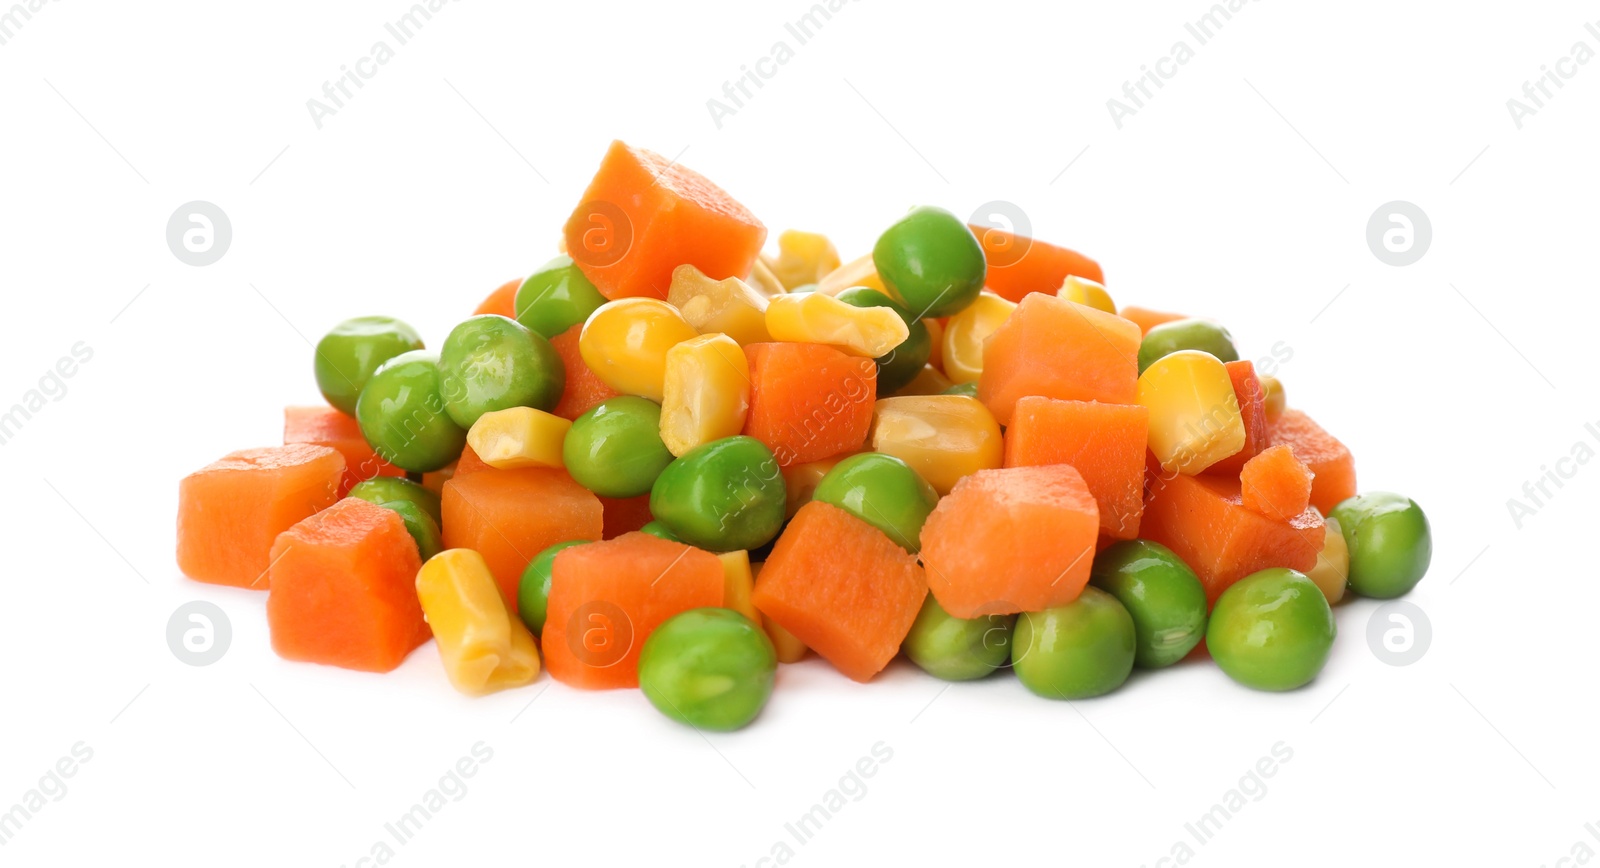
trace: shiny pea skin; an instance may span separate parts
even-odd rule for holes
[[[548,601],[553,575],[553,566],[556,555],[565,549],[591,542],[587,540],[576,540],[554,544],[536,556],[525,569],[518,586],[518,615],[535,637],[540,636],[547,617]]]
[[[978,395],[978,381],[974,380],[965,383],[955,384],[944,390],[941,394],[948,395],[957,395],[969,397],[976,399]]]
[[[969,306],[982,289],[988,271],[982,247],[969,227],[948,210],[923,205],[913,209],[881,234],[873,247],[873,260],[877,274],[896,299],[917,318],[949,316]]]
[[[1306,576],[1291,569],[1273,568],[1253,573],[1230,586],[1215,603],[1206,634],[1207,649],[1224,673],[1240,684],[1260,690],[1281,691],[1296,689],[1314,679],[1328,660],[1336,633],[1332,611],[1323,592]]]
[[[957,618],[948,614],[929,593],[902,646],[903,651],[912,662],[935,677],[949,681],[964,681],[982,678],[1005,664],[1011,653],[1013,628],[1017,617],[1010,615],[991,615],[968,619]]]
[[[1349,551],[1349,587],[1359,595],[1380,599],[1392,599],[1408,593],[1424,576],[1431,562],[1431,530],[1424,512],[1413,500],[1392,492],[1369,492],[1343,501],[1331,511],[1330,518],[1337,519]]]
[[[617,396],[601,402],[575,419],[563,441],[563,460],[569,474],[580,484],[597,494],[615,498],[635,497],[650,491],[658,476],[673,460],[673,456],[660,437],[660,405],[645,398],[634,396]]]
[[[413,328],[400,320],[384,316],[366,316],[345,320],[328,332],[316,345],[314,357],[314,374],[320,390],[329,404],[346,414],[353,416],[360,393],[380,365],[401,353],[424,348],[423,340]]]
[[[839,507],[880,530],[912,554],[920,552],[920,530],[939,501],[937,491],[903,460],[883,453],[865,452],[842,459],[824,475],[815,488],[811,498]]]
[[[419,505],[437,524],[442,522],[441,500],[440,495],[418,483],[399,477],[375,477],[356,484],[349,491],[347,496],[362,499],[380,505],[390,501],[407,500]]]
[[[466,430],[455,423],[446,411],[441,389],[441,378],[435,354],[418,350],[396,356],[379,367],[362,391],[356,407],[356,418],[364,438],[381,459],[413,473],[424,473],[440,469],[458,458],[466,444]]]
[[[786,509],[786,488],[775,457],[764,444],[752,437],[742,435],[716,440],[695,448],[670,463],[660,474],[651,490],[650,509],[652,515],[686,543],[715,552],[759,549],[781,531]]]
[[[467,319],[453,329],[441,347],[440,357],[441,387],[447,411],[458,425],[468,429],[484,413],[523,405],[546,411],[557,406],[565,386],[565,367],[559,355],[545,338],[508,317],[486,314]]]
[[[1224,362],[1237,361],[1239,357],[1230,333],[1221,325],[1205,319],[1187,318],[1157,325],[1144,336],[1138,353],[1139,373],[1143,373],[1151,364],[1165,356],[1181,350],[1197,350],[1209,353]]]
[[[1126,680],[1134,665],[1137,641],[1133,620],[1121,603],[1110,594],[1092,586],[1085,588],[1077,600],[1064,606],[1018,615],[1012,639],[1012,665],[1019,679],[1032,692],[1045,698],[1073,700],[1100,696],[1119,688]]]
[[[585,321],[591,313],[607,300],[575,265],[570,257],[562,255],[551,260],[527,278],[516,293],[514,307],[517,321],[537,334],[550,339]]]
[[[741,614],[725,608],[702,608],[685,611],[666,620],[649,635],[639,653],[638,670],[641,689],[652,705],[668,717],[699,730],[734,731],[750,723],[761,711],[772,692],[778,662],[773,644],[761,628]]]
[[[887,307],[895,311],[909,328],[908,337],[892,350],[874,360],[877,367],[877,392],[881,395],[888,395],[908,384],[920,373],[931,355],[932,341],[926,324],[887,295],[867,287],[854,287],[837,294],[838,300],[859,308],[876,307]]]
[[[443,549],[442,538],[438,523],[421,507],[413,500],[393,500],[376,504],[381,507],[395,512],[402,518],[408,532],[417,544],[420,559],[425,562]]]
[[[1147,669],[1163,668],[1180,660],[1204,638],[1207,619],[1207,600],[1204,588],[1193,570],[1169,549],[1159,543],[1143,540],[1129,540],[1113,544],[1096,555],[1091,572],[1091,584],[1118,598],[1133,619],[1137,641],[1135,665]]]
[[[640,532],[652,535],[656,537],[674,542],[683,542],[667,526],[658,520],[652,520],[640,528]]]

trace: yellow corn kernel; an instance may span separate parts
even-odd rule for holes
[[[1011,315],[1017,304],[985,289],[971,305],[950,317],[943,331],[941,356],[943,373],[955,384],[977,381],[982,371],[984,341]]]
[[[913,380],[894,393],[894,397],[937,395],[941,394],[954,385],[945,375],[932,365],[928,364],[919,372]]]
[[[1286,401],[1286,394],[1283,384],[1276,376],[1263,376],[1259,378],[1264,395],[1265,415],[1268,422],[1274,422],[1280,417],[1287,406]]]
[[[809,650],[805,644],[791,633],[762,613],[758,622],[766,633],[773,644],[778,662],[786,664],[798,662],[806,656]],[[758,578],[764,563],[758,562],[750,565],[753,578]]]
[[[583,326],[579,340],[580,355],[601,381],[619,393],[645,397],[658,402],[662,400],[667,350],[679,343],[697,336],[697,330],[687,322],[677,308],[665,301],[653,298],[631,297],[607,302],[593,312]]]
[[[700,333],[718,332],[729,335],[741,345],[769,341],[765,318],[768,299],[744,281],[732,277],[722,280],[712,280],[692,265],[684,264],[674,270],[668,293],[668,302],[677,308],[689,324]]]
[[[1315,566],[1307,575],[1322,591],[1330,604],[1338,603],[1344,596],[1348,582],[1349,564],[1348,546],[1343,536],[1339,522],[1333,518],[1327,518],[1324,544]]]
[[[885,286],[878,276],[872,255],[869,253],[857,259],[840,266],[827,274],[817,282],[816,292],[828,295],[836,295],[846,289],[857,286],[863,286],[887,293]]]
[[[899,314],[889,307],[856,307],[831,296],[810,292],[773,297],[769,302],[766,314],[767,330],[773,340],[828,344],[854,355],[871,358],[885,355],[907,339],[909,328]]]
[[[723,567],[725,584],[723,607],[740,613],[759,625],[761,616],[751,601],[754,578],[747,551],[737,550],[716,555]]]
[[[872,449],[900,458],[920,474],[941,496],[949,493],[959,479],[978,470],[999,468],[1002,464],[1003,442],[999,425],[987,407],[976,399],[961,395],[932,395],[887,398],[876,401],[869,441]]]
[[[1103,285],[1095,281],[1073,275],[1069,275],[1060,289],[1056,293],[1058,297],[1108,313],[1117,314],[1117,307]]]
[[[1185,350],[1168,354],[1150,365],[1138,379],[1136,402],[1149,410],[1148,447],[1164,470],[1189,475],[1197,474],[1218,461],[1238,453],[1244,446],[1246,434],[1239,404],[1224,364],[1213,354],[1195,350]]]
[[[769,298],[775,295],[784,294],[787,290],[772,269],[772,259],[762,254],[753,265],[751,274],[747,282],[761,295]]]
[[[844,456],[836,456],[816,461],[789,465],[780,469],[784,479],[786,495],[786,519],[793,518],[800,508],[810,501],[817,486],[821,480]]]
[[[796,230],[786,230],[778,237],[779,255],[771,264],[771,270],[786,290],[817,283],[830,273],[838,269],[841,263],[838,252],[830,240],[824,235]]]
[[[531,407],[514,407],[482,414],[468,432],[467,441],[473,452],[489,466],[500,469],[513,469],[529,467],[564,468],[563,445],[571,421]]]
[[[416,584],[419,601],[435,638],[446,673],[455,689],[467,695],[482,695],[531,683],[539,674],[540,660],[532,635],[522,621],[511,614],[482,555],[470,549],[448,549],[427,560],[417,575]]]
[[[663,441],[674,456],[681,456],[696,447],[715,440],[736,435],[743,429],[749,405],[751,387],[747,356],[736,341],[725,334],[709,333],[681,342],[667,351],[659,431]]]

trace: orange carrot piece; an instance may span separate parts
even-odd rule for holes
[[[1104,283],[1103,271],[1097,262],[1077,252],[996,228],[974,225],[970,227],[984,249],[988,267],[985,283],[989,289],[1009,300],[1019,302],[1029,293],[1045,293],[1053,296],[1069,275]]]
[[[1237,477],[1245,464],[1267,447],[1269,437],[1265,409],[1265,393],[1255,372],[1252,361],[1240,360],[1225,364],[1241,414],[1246,436],[1244,444],[1240,451],[1209,466],[1204,472]]]
[[[1269,428],[1269,445],[1288,445],[1300,461],[1308,466],[1314,475],[1311,496],[1311,504],[1325,515],[1344,500],[1357,494],[1356,473],[1353,458],[1348,448],[1301,411],[1287,408]]]
[[[306,443],[329,447],[339,452],[345,458],[345,470],[338,494],[341,498],[357,483],[378,476],[398,477],[406,475],[403,470],[379,458],[363,436],[355,419],[329,406],[287,406],[285,412],[283,444]]]
[[[744,348],[749,362],[751,393],[744,433],[757,439],[772,450],[780,467],[815,461],[862,448],[871,426],[876,384],[876,367],[871,359],[852,356],[820,343],[753,343]]]
[[[1121,540],[1137,538],[1143,509],[1145,458],[1147,449],[1148,411],[1144,406],[1057,400],[1033,396],[1018,400],[1010,427],[1005,431],[1005,467],[1063,464],[1073,466],[1082,476],[1097,504],[1101,531],[1110,538]]]
[[[1009,425],[1016,401],[1031,395],[1067,400],[1094,401],[1123,404],[1135,403],[1140,338],[1137,326],[1126,319],[1049,295],[1034,292],[1026,296],[1006,321],[987,339],[977,393],[1002,425]]]
[[[550,340],[551,344],[563,361],[566,374],[565,389],[559,402],[552,412],[556,415],[569,420],[573,420],[603,401],[619,394],[604,383],[583,360],[579,351],[579,338],[584,324],[578,323]]]
[[[515,295],[524,281],[520,277],[509,281],[501,285],[482,301],[474,311],[474,315],[493,314],[515,319]]]
[[[1185,315],[1153,310],[1136,306],[1124,306],[1117,312],[1120,316],[1133,322],[1139,326],[1141,335],[1147,334],[1151,329],[1158,325],[1187,318]]]
[[[1309,468],[1296,458],[1291,448],[1285,444],[1266,449],[1244,464],[1240,478],[1242,503],[1245,507],[1270,519],[1285,521],[1305,511],[1309,505],[1313,482],[1313,475]]]
[[[599,499],[570,478],[565,471],[535,468],[503,471],[491,468],[456,476],[444,485],[441,500],[443,541],[446,548],[470,548],[480,553],[488,564],[511,610],[515,613],[521,576],[530,561],[545,549],[561,541],[601,539],[604,513]]]

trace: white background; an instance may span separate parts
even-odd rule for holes
[[[1131,4],[849,3],[804,47],[783,29],[808,8],[800,3],[451,3],[403,48],[383,28],[406,4],[65,2],[47,4],[0,46],[0,409],[20,399],[80,340],[94,356],[0,451],[5,466],[0,810],[19,798],[80,740],[94,756],[0,851],[6,864],[351,865],[477,741],[494,751],[466,790],[395,854],[393,865],[527,863],[753,865],[785,840],[796,864],[1154,864],[1183,840],[1196,864],[1561,864],[1600,816],[1593,745],[1596,478],[1586,466],[1518,528],[1506,502],[1570,451],[1600,414],[1592,383],[1598,62],[1587,65],[1518,130],[1504,104],[1588,34],[1600,4],[1249,3],[1203,48],[1182,26],[1206,12],[1204,0]],[[1280,371],[1291,399],[1353,448],[1362,486],[1407,492],[1428,509],[1436,540],[1432,572],[1410,597],[1431,619],[1434,643],[1414,666],[1385,666],[1365,641],[1372,602],[1341,605],[1335,656],[1314,684],[1285,696],[1247,692],[1207,664],[1138,676],[1113,697],[1071,704],[1035,699],[1010,678],[948,687],[902,662],[863,687],[816,661],[781,669],[777,693],[756,726],[708,739],[664,719],[636,692],[584,693],[549,682],[480,700],[453,694],[429,645],[388,677],[283,662],[269,651],[263,595],[187,582],[172,559],[177,479],[230,450],[279,442],[282,405],[316,401],[307,340],[351,314],[392,313],[417,325],[433,346],[494,287],[553,256],[558,230],[612,137],[679,157],[749,205],[770,227],[826,230],[850,258],[910,204],[934,203],[964,214],[996,198],[1024,208],[1037,235],[1097,256],[1118,301],[1220,318],[1254,359],[1282,340],[1294,353]],[[167,617],[193,599],[215,601],[232,619],[233,647],[214,666],[186,667],[166,648]],[[211,267],[182,265],[165,245],[165,222],[182,202],[213,201],[232,218],[233,246]],[[1374,209],[1399,198],[1432,217],[1432,249],[1409,268],[1380,264],[1364,239]],[[879,742],[894,752],[865,789],[803,846],[784,831]],[[1185,831],[1280,741],[1294,756],[1206,845]],[[383,38],[396,55],[319,131],[305,103]],[[1196,55],[1119,131],[1105,103],[1182,39]],[[720,130],[705,103],[783,39],[796,53]]]

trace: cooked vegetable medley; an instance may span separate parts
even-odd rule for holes
[[[559,255],[498,289],[430,351],[412,326],[386,315],[339,321],[315,347],[312,371],[328,406],[286,408],[283,445],[232,453],[181,480],[177,564],[192,580],[265,590],[273,648],[285,659],[388,672],[432,637],[450,683],[469,696],[522,687],[542,674],[583,689],[636,688],[667,717],[700,730],[737,730],[761,716],[785,666],[814,655],[853,681],[869,682],[899,654],[937,679],[968,682],[1008,668],[1025,689],[1048,699],[1081,700],[1118,690],[1134,669],[1157,670],[1208,656],[1236,683],[1264,691],[1292,690],[1314,680],[1331,656],[1341,599],[1402,597],[1424,577],[1432,554],[1429,524],[1417,502],[1390,492],[1358,493],[1350,450],[1291,403],[1276,370],[1258,371],[1220,323],[1115,303],[1098,263],[1072,250],[963,221],[941,207],[920,206],[887,225],[868,253],[846,262],[825,235],[787,230],[769,255],[763,223],[706,178],[656,154],[615,142],[565,227]]]

